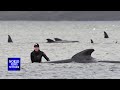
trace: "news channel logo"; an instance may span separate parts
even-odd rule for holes
[[[8,71],[20,71],[21,65],[21,59],[19,58],[8,58]]]

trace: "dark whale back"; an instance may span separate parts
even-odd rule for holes
[[[87,49],[83,51],[76,54],[70,59],[62,60],[54,61],[46,62],[49,63],[68,63],[72,62],[81,63],[86,63],[97,62],[92,60],[94,59],[91,57],[91,55],[94,50],[95,49]]]
[[[54,38],[56,42],[67,43],[71,43],[78,42],[80,41],[73,41],[63,40],[59,38]]]
[[[8,43],[13,43],[12,39],[10,35],[8,35]]]
[[[57,41],[62,41],[62,39],[56,38],[54,38],[56,42]]]
[[[48,43],[53,43],[55,41],[51,39],[46,39]]]
[[[76,54],[71,58],[73,62],[74,61],[79,63],[83,63],[96,62],[92,60],[94,59],[92,58],[91,55],[94,51],[94,49],[87,49],[83,51]]]
[[[109,38],[108,34],[104,31],[104,38]]]
[[[87,49],[83,51],[76,54],[70,59],[62,60],[55,61],[45,62],[48,63],[68,63],[72,62],[81,63],[94,63],[98,62],[107,63],[120,63],[120,61],[95,61],[94,58],[91,57],[91,55],[94,51],[94,49]]]

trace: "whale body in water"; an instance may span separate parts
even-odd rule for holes
[[[61,60],[55,61],[43,62],[46,63],[69,63],[73,62],[80,63],[96,63],[100,62],[105,63],[120,63],[120,61],[96,61],[95,58],[94,58],[90,55],[96,50],[92,49],[88,49],[84,50],[78,53],[73,56],[72,57],[71,59]]]
[[[54,38],[54,40],[50,39],[46,39],[47,41],[47,43],[71,43],[80,42],[78,41],[73,41],[63,40],[58,38]]]
[[[51,61],[46,63],[68,63],[72,62],[83,63],[87,63],[96,62],[93,57],[91,57],[92,52],[94,52],[94,49],[87,49],[74,55],[71,59],[62,60],[56,61]]]

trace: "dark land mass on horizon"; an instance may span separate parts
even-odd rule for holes
[[[35,21],[119,21],[120,19],[120,11],[0,11],[0,20],[20,20]]]

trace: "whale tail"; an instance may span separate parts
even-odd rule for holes
[[[55,41],[51,39],[46,39],[48,43],[53,43]]]
[[[83,51],[76,54],[71,58],[73,62],[74,61],[79,63],[83,63],[96,62],[92,60],[94,59],[92,58],[91,55],[94,51],[94,49],[87,49]]]
[[[54,38],[55,41],[63,41],[63,40],[58,38]]]
[[[104,38],[109,38],[108,34],[104,31]]]
[[[8,43],[13,43],[12,39],[10,35],[8,35]]]

